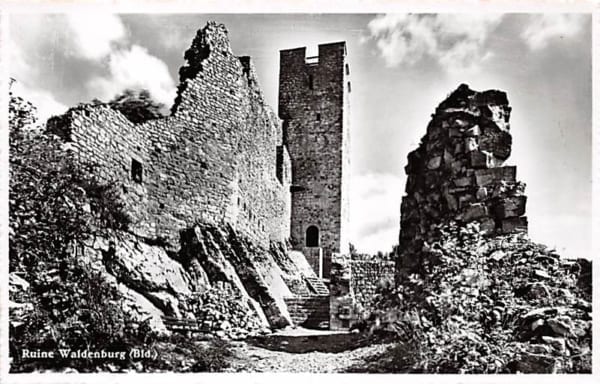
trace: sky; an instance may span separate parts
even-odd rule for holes
[[[437,105],[462,82],[476,90],[499,89],[507,92],[512,109],[511,124],[513,152],[507,163],[518,166],[518,179],[526,183],[527,211],[530,237],[558,250],[563,256],[591,258],[591,165],[592,127],[591,18],[589,14],[284,14],[277,15],[243,14],[211,15],[199,14],[94,14],[22,14],[10,16],[10,75],[18,80],[17,91],[37,105],[41,119],[64,111],[70,106],[96,98],[107,101],[126,88],[147,88],[155,99],[170,106],[175,96],[179,68],[184,64],[183,55],[195,34],[210,19],[227,25],[234,54],[252,56],[267,102],[276,109],[279,50],[307,46],[307,56],[316,55],[318,44],[346,40],[352,85],[350,100],[351,171],[350,198],[351,241],[362,252],[389,251],[398,240],[401,198],[404,193],[406,155],[416,148]]]

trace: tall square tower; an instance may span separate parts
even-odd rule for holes
[[[349,95],[351,89],[349,67],[346,61],[346,42],[319,44],[317,57],[306,57],[306,47],[280,51],[279,98],[278,115],[283,121],[283,141],[289,152],[292,165],[292,181],[291,238],[295,249],[302,250],[317,274],[329,279],[332,253],[348,252],[348,207],[349,139],[348,129]]]

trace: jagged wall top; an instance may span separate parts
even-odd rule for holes
[[[82,162],[96,164],[98,173],[111,182],[124,185],[123,190],[134,218],[136,232],[149,237],[162,236],[176,245],[180,230],[192,226],[196,221],[231,224],[238,230],[268,246],[268,240],[282,240],[289,237],[289,186],[284,179],[278,180],[276,171],[286,175],[290,167],[288,153],[281,146],[281,124],[271,107],[267,105],[261,92],[253,65],[248,57],[236,57],[232,52],[225,26],[210,21],[197,35],[185,55],[186,63],[180,70],[181,82],[171,116],[138,124],[131,123],[119,112],[101,105],[89,105],[74,109],[48,123],[49,130],[72,142],[72,148]],[[136,181],[132,175],[134,165],[141,171]],[[281,160],[278,165],[278,150]]]
[[[413,267],[418,261],[418,255],[424,243],[430,241],[430,231],[432,226],[453,221],[463,225],[470,222],[478,222],[482,231],[487,234],[526,231],[528,222],[524,216],[526,200],[524,193],[524,184],[516,180],[516,166],[503,166],[503,162],[510,156],[512,140],[509,130],[509,120],[511,109],[505,92],[495,90],[477,92],[462,84],[438,106],[427,128],[427,133],[422,139],[419,147],[408,155],[406,195],[402,198],[399,267]]]

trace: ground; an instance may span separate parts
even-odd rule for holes
[[[380,340],[374,343],[372,339],[367,340],[365,335],[356,333],[325,331],[316,331],[297,328],[280,331],[271,335],[249,339],[232,343],[235,356],[232,360],[230,367],[225,370],[229,372],[289,372],[332,373],[366,371],[372,371],[369,367],[375,362],[380,360],[382,355],[391,345],[389,341]]]

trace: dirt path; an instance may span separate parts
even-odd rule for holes
[[[301,372],[322,373],[345,372],[364,366],[367,362],[375,360],[389,348],[391,344],[383,342],[376,344],[371,344],[363,335],[352,333],[341,333],[295,329],[263,337],[250,339],[242,342],[233,342],[236,358],[227,372]]]

